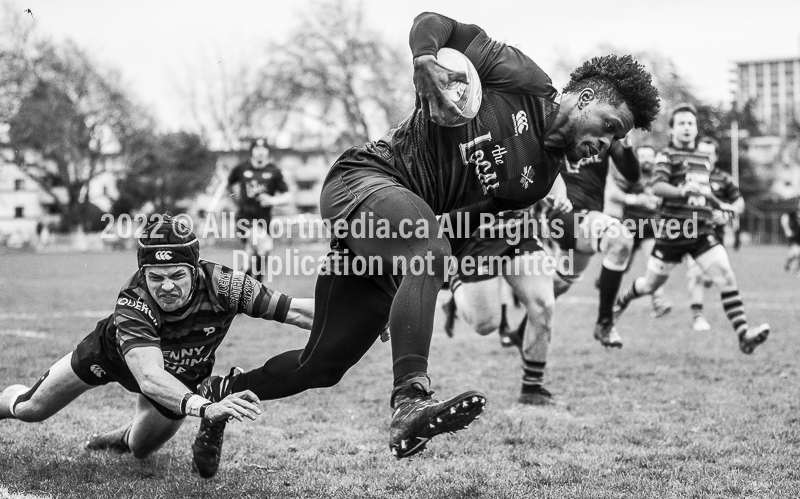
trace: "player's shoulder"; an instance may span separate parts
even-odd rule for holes
[[[114,315],[116,319],[123,315],[128,319],[140,320],[148,323],[157,328],[161,322],[161,317],[160,310],[157,304],[150,294],[143,275],[139,269],[123,286],[119,292],[115,306]]]
[[[247,295],[251,295],[254,291],[254,280],[248,277],[245,273],[216,262],[200,259],[200,270],[202,277],[207,283],[209,291],[209,295],[214,303],[226,309],[236,308],[237,304],[241,301],[242,296]]]

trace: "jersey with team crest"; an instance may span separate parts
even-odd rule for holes
[[[709,155],[693,149],[677,148],[671,145],[657,154],[656,161],[654,183],[662,181],[679,188],[687,181],[693,181],[699,184],[703,192],[711,195],[711,173],[712,169]],[[712,207],[704,196],[698,195],[692,195],[681,198],[664,199],[660,209],[661,219],[666,222],[673,219],[681,223],[696,216],[698,225],[698,234],[713,233],[712,228],[713,222]]]
[[[483,93],[482,103],[477,116],[465,125],[457,127],[442,127],[425,119],[418,109],[398,127],[375,145],[392,151],[393,161],[379,167],[428,203],[437,215],[493,197],[506,209],[526,208],[545,196],[565,163],[564,150],[546,148],[542,140],[557,115],[556,91],[547,75],[529,58],[514,48],[492,40],[479,27],[461,24],[446,18],[439,18],[440,29],[433,29],[434,37],[416,41],[412,30],[412,51],[416,54],[430,51],[434,54],[442,47],[454,48],[465,54],[475,66],[480,77]]]
[[[143,346],[154,346],[161,349],[166,370],[182,380],[194,381],[209,374],[215,360],[215,352],[227,333],[235,316],[241,313],[253,317],[284,322],[289,308],[292,298],[265,287],[249,276],[216,263],[201,260],[192,297],[185,306],[173,312],[161,311],[150,294],[142,272],[138,270],[120,291],[113,314],[102,321],[98,328],[105,354],[115,363],[124,364],[124,355],[132,349]]]
[[[228,185],[239,184],[240,193],[239,198],[238,217],[243,219],[270,220],[272,206],[263,207],[259,201],[260,194],[266,194],[272,196],[276,194],[286,192],[288,188],[280,169],[272,163],[260,168],[253,166],[250,159],[234,167],[228,178]]]

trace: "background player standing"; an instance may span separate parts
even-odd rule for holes
[[[292,202],[292,197],[281,171],[275,164],[269,161],[270,151],[264,138],[252,140],[250,147],[250,158],[239,164],[230,172],[227,183],[227,190],[235,198],[237,205],[237,227],[244,223],[249,230],[243,236],[247,257],[245,273],[264,281],[266,269],[265,262],[274,246],[270,230],[272,207]],[[209,211],[213,211],[219,200],[217,197],[210,205]]]

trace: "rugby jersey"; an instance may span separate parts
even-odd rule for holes
[[[730,174],[719,168],[714,168],[710,175],[710,184],[712,193],[720,200],[727,203],[732,203],[741,197],[741,193],[739,187],[734,183]]]
[[[239,219],[271,220],[272,206],[262,206],[259,201],[259,196],[263,193],[273,196],[279,193],[287,192],[288,188],[281,170],[271,162],[261,168],[254,167],[249,159],[235,167],[230,173],[228,179],[228,185],[239,184],[240,188],[238,215]]]
[[[678,148],[671,145],[658,153],[655,159],[655,165],[654,183],[662,181],[679,188],[687,181],[693,181],[699,184],[704,193],[711,193],[711,174],[712,168],[709,155],[693,149]],[[662,220],[668,221],[674,219],[681,223],[692,218],[696,214],[698,222],[698,231],[713,224],[712,207],[704,196],[691,195],[682,198],[664,199],[661,206],[660,212]]]
[[[478,26],[462,24],[437,14],[424,14],[417,17],[411,32],[411,47],[414,56],[435,55],[440,48],[449,47],[464,53],[475,66],[482,84],[483,100],[477,116],[465,125],[457,127],[443,127],[425,119],[420,111],[416,110],[386,137],[374,144],[378,150],[391,150],[392,161],[375,166],[421,197],[437,215],[493,198],[505,209],[517,209],[529,207],[547,194],[566,160],[564,149],[547,149],[543,142],[546,132],[555,120],[559,106],[555,101],[557,93],[549,78],[533,61],[516,49],[491,39]]]
[[[614,163],[621,174],[631,183],[640,179],[640,164],[631,148],[626,148],[615,144],[612,149],[606,149],[594,157],[582,159],[576,169],[566,169],[562,174],[567,190],[568,197],[573,206],[573,211],[603,211],[606,185],[609,168],[609,157],[613,157]]]
[[[137,271],[122,288],[118,296],[114,313],[99,323],[97,331],[101,336],[104,351],[112,362],[123,363],[125,354],[132,349],[143,346],[155,346],[162,350],[166,370],[183,380],[195,380],[212,369],[215,358],[215,352],[227,333],[235,316],[242,313],[248,316],[284,322],[291,304],[291,297],[270,289],[245,274],[213,262],[200,260],[194,290],[188,304],[173,312],[162,311],[150,294],[142,271]]]

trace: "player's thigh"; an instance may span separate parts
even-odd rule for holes
[[[86,383],[74,372],[70,361],[74,353],[70,352],[50,367],[29,390],[18,397],[16,401],[17,416],[21,419],[31,419],[42,420],[48,418],[62,409],[82,394],[94,387]]]
[[[730,287],[736,285],[735,275],[733,270],[726,250],[723,245],[717,244],[695,257],[696,262],[698,267],[712,278],[717,285],[723,287]]]
[[[454,297],[460,316],[480,334],[484,335],[492,332],[499,326],[502,301],[501,292],[501,279],[495,276],[494,278],[472,282],[464,282],[455,290]]]
[[[129,445],[135,457],[145,457],[160,447],[174,436],[184,422],[185,418],[170,418],[161,413],[147,398],[140,394],[137,398],[136,410],[129,437]]]
[[[606,239],[629,238],[632,246],[632,236],[617,219],[598,211],[589,211],[582,219],[576,232],[576,251],[580,253],[589,254],[593,254],[602,251],[601,243]],[[617,230],[611,230],[612,225]],[[608,244],[607,240],[604,244]]]
[[[553,284],[554,276],[552,271],[542,263],[545,256],[544,252],[535,252],[516,257],[522,261],[520,267],[525,271],[514,273],[509,272],[505,275],[505,279],[524,305],[532,319],[536,320],[540,317],[551,317],[555,302]]]

